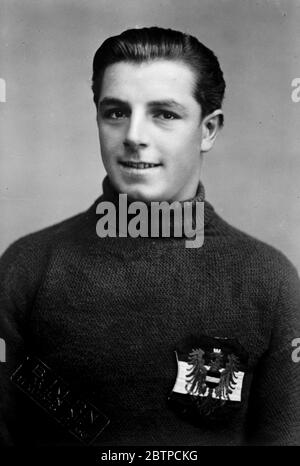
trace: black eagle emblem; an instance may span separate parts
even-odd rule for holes
[[[191,366],[187,378],[186,389],[196,403],[198,409],[201,414],[208,415],[216,409],[224,404],[237,385],[237,378],[236,374],[239,370],[240,361],[238,357],[232,353],[226,354],[219,348],[215,348],[211,351],[206,352],[199,348],[195,348],[189,353],[188,362]]]

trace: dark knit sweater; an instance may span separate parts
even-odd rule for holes
[[[0,261],[0,337],[6,341],[6,363],[0,363],[1,388],[0,437],[4,444],[49,445],[78,444],[78,440],[11,382],[10,376],[27,353],[32,354],[45,363],[68,383],[75,391],[91,402],[109,418],[110,422],[96,440],[93,445],[228,445],[251,444],[300,445],[300,364],[292,361],[293,340],[300,337],[300,288],[296,270],[280,252],[230,226],[220,218],[209,203],[205,200],[205,244],[197,249],[185,248],[185,238],[99,238],[96,234],[96,206],[102,200],[116,200],[116,194],[106,179],[103,195],[87,211],[56,225],[20,239],[9,247]],[[248,356],[242,387],[241,401],[226,402],[220,407],[216,418],[208,413],[202,418],[192,403],[185,417],[171,397],[177,374],[176,353],[185,340],[201,337],[236,339]],[[201,200],[204,194],[201,188],[195,200]],[[190,395],[182,395],[183,400],[190,399]]]

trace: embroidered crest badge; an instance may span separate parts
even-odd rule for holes
[[[192,336],[182,342],[176,350],[176,354],[178,370],[176,381],[169,399],[173,405],[181,409],[182,414],[190,413],[201,417],[214,419],[224,412],[224,407],[238,407],[242,398],[242,393],[243,383],[247,365],[248,355],[236,339],[232,339],[203,336],[197,337]]]

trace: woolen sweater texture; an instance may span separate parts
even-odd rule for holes
[[[6,363],[1,363],[0,438],[4,445],[76,445],[79,441],[11,383],[10,376],[27,353],[33,354],[50,367],[79,393],[94,404],[110,419],[110,423],[97,438],[93,445],[229,445],[252,444],[279,445],[300,445],[300,364],[292,361],[293,340],[300,337],[300,286],[296,270],[282,253],[231,226],[221,218],[206,200],[204,207],[204,243],[201,248],[185,248],[185,237],[131,238],[112,237],[100,238],[96,233],[96,207],[103,199],[117,204],[118,196],[106,177],[103,184],[103,194],[87,211],[51,227],[24,237],[12,244],[3,255],[0,264],[0,337],[6,341]],[[202,336],[218,339],[236,339],[249,356],[243,381],[241,400],[220,408],[217,421],[209,416],[196,422],[190,412],[183,417],[169,401],[177,374],[176,349],[185,338]],[[205,199],[202,183],[193,202]]]

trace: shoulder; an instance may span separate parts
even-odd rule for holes
[[[81,237],[86,237],[89,231],[91,216],[93,211],[92,206],[89,209],[53,225],[32,233],[26,235],[13,242],[4,252],[0,259],[0,263],[1,269],[9,267],[21,267],[28,268],[35,266],[42,265],[54,251]]]
[[[223,260],[234,274],[242,279],[247,279],[257,283],[258,285],[274,288],[279,286],[287,280],[299,280],[297,271],[295,267],[285,254],[273,246],[231,225],[215,212],[207,230],[207,242],[211,251],[217,252],[218,258],[221,264]]]

